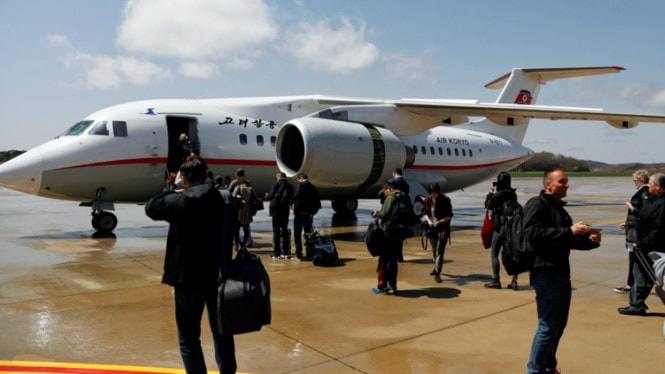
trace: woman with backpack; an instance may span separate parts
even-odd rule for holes
[[[501,289],[499,255],[502,245],[499,239],[499,233],[505,222],[504,204],[508,201],[517,202],[517,196],[514,188],[511,187],[511,175],[507,172],[501,172],[497,177],[497,181],[493,182],[486,197],[485,204],[486,208],[492,210],[492,218],[494,229],[491,242],[491,263],[493,275],[493,280],[483,285],[487,288]],[[518,277],[517,274],[512,276],[512,280],[508,287],[509,289],[518,290],[517,281]]]

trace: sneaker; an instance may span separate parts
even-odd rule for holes
[[[634,315],[645,316],[646,314],[646,310],[642,309],[635,308],[631,306],[627,306],[629,307],[624,307],[618,308],[618,312],[621,314],[626,315]]]
[[[388,294],[390,289],[388,288],[383,288],[375,287],[371,289],[372,293],[377,294]]]
[[[280,259],[289,259],[292,257],[288,255],[282,255],[278,257],[280,257]]]
[[[508,288],[513,290],[515,291],[519,290],[518,289],[517,281],[516,280],[512,280],[508,287]]]
[[[304,261],[304,259],[302,255],[296,255],[295,257],[291,257],[292,260],[299,261]]]
[[[614,292],[619,293],[630,293],[631,289],[631,287],[625,286],[621,286],[623,287],[618,287],[614,288]]]
[[[280,256],[278,255],[274,255],[274,254],[270,256],[270,259],[280,259]]]

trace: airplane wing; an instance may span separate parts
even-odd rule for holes
[[[626,129],[635,127],[640,122],[646,122],[665,123],[665,115],[622,113],[607,112],[599,108],[590,108],[494,103],[481,103],[474,100],[438,100],[416,99],[388,100],[338,97],[330,96],[316,96],[313,100],[327,111],[338,112],[345,111],[356,115],[347,115],[348,119],[363,120],[362,111],[375,113],[377,109],[382,108],[386,111],[392,112],[391,117],[399,120],[392,121],[391,131],[398,135],[415,135],[434,127],[450,125],[459,125],[469,122],[469,117],[485,117],[500,125],[513,126],[522,124],[533,118],[556,120],[587,120],[604,121],[616,128]]]

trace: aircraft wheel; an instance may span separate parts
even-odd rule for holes
[[[341,214],[347,214],[352,213],[356,211],[358,206],[358,199],[345,199],[343,200],[336,200],[332,201],[332,207],[335,212]]]
[[[111,213],[102,211],[104,212],[93,214],[92,223],[93,228],[98,231],[104,233],[108,233],[112,232],[117,225],[117,219],[115,215]]]

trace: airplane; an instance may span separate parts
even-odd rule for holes
[[[411,185],[411,196],[426,195],[426,186],[437,182],[444,193],[462,189],[489,179],[526,161],[535,153],[522,144],[530,119],[605,121],[615,128],[629,129],[641,122],[665,122],[665,115],[610,113],[600,109],[535,105],[541,86],[551,80],[621,72],[625,68],[614,66],[557,68],[517,68],[484,86],[501,90],[495,103],[482,103],[476,100],[420,99],[393,100],[317,95],[243,98],[143,100],[112,106],[89,115],[55,138],[30,150],[0,166],[0,186],[43,197],[78,201],[92,208],[92,227],[100,233],[111,233],[119,222],[113,212],[115,203],[143,203],[163,190],[167,176],[176,171],[186,155],[179,145],[180,134],[186,134],[214,175],[233,175],[237,168],[243,168],[257,193],[268,191],[279,169],[291,177],[304,172],[318,189],[322,199],[331,201],[334,212],[355,212],[360,198],[376,198],[382,184],[390,178],[393,168],[403,168],[403,176]]]

